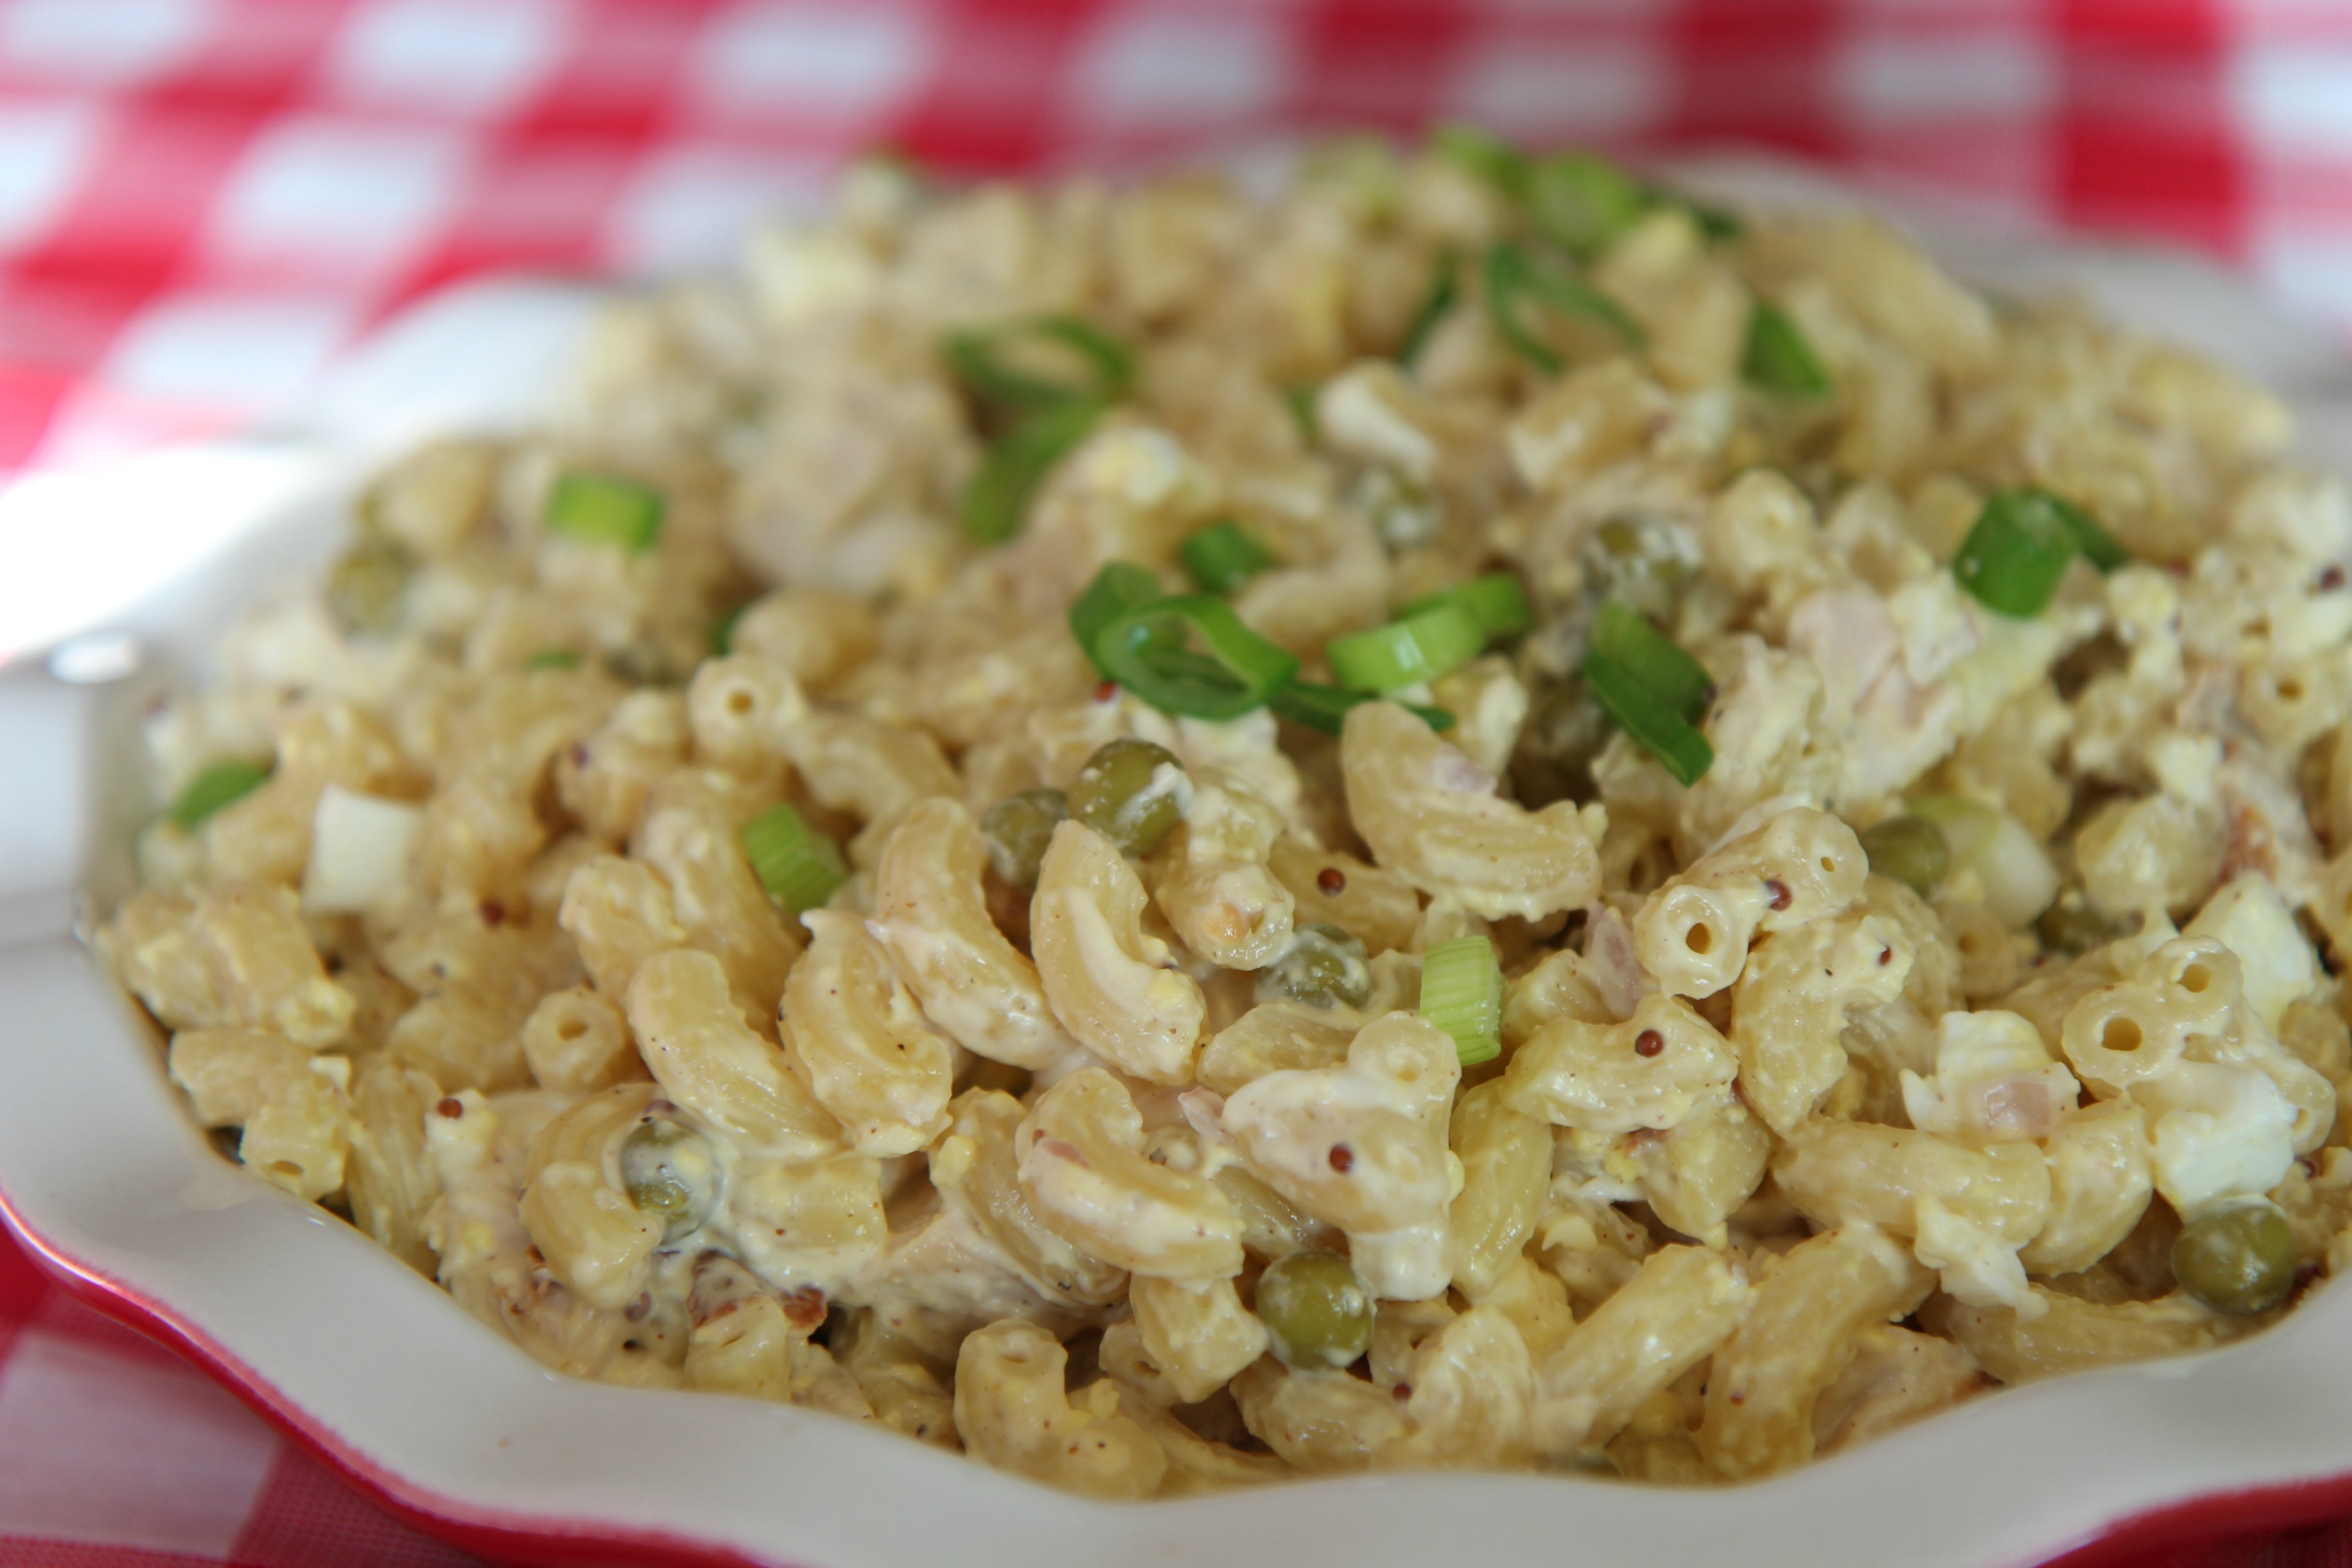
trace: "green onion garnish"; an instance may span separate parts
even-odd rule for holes
[[[1431,134],[1431,150],[1492,184],[1514,201],[1521,199],[1528,189],[1532,169],[1527,156],[1506,142],[1475,126],[1455,122],[1439,125]]]
[[[1382,692],[1431,680],[1475,657],[1485,647],[1486,634],[1467,611],[1449,602],[1370,630],[1333,639],[1325,652],[1339,684],[1349,689]]]
[[[1507,241],[1490,247],[1484,266],[1487,313],[1496,331],[1522,357],[1545,372],[1557,373],[1565,364],[1559,353],[1535,335],[1523,318],[1527,303],[1549,306],[1601,322],[1637,348],[1646,340],[1641,325],[1600,290]]]
[[[2078,550],[2104,575],[2128,563],[2129,556],[2120,542],[2085,510],[2054,493],[2036,488],[2014,493],[2053,509],[2074,538]]]
[[[606,474],[574,469],[559,476],[549,496],[543,518],[547,528],[582,539],[617,545],[635,554],[651,549],[660,534],[666,506],[660,492],[635,482]]]
[[[1617,165],[1591,153],[1568,153],[1536,161],[1486,132],[1457,123],[1439,127],[1431,137],[1431,150],[1492,184],[1510,201],[1527,210],[1530,224],[1548,240],[1580,255],[1598,254],[1650,210],[1677,205],[1689,213],[1705,238],[1712,243],[1738,237],[1745,226],[1736,215],[1661,186],[1640,182]]]
[[[1712,697],[1712,683],[1704,667],[1629,605],[1612,599],[1596,618],[1581,671],[1593,696],[1619,726],[1647,750],[1681,783],[1688,786],[1705,774],[1714,760],[1711,745],[1695,726]]]
[[[1101,413],[1127,394],[1137,368],[1132,352],[1115,337],[1084,321],[1066,317],[1047,317],[950,336],[943,351],[950,367],[974,396],[1020,416],[998,439],[964,488],[960,509],[968,538],[979,544],[1003,543],[1019,532],[1032,497],[1054,465],[1086,437]],[[1074,380],[1041,374],[1013,363],[1011,355],[1024,346],[1052,346],[1075,356],[1082,373]]]
[[[1825,395],[1834,388],[1830,374],[1793,320],[1780,308],[1759,300],[1752,309],[1740,372],[1747,381],[1768,391],[1808,397]]]
[[[1399,614],[1402,619],[1444,604],[1453,604],[1470,615],[1488,639],[1527,631],[1533,624],[1533,614],[1517,577],[1508,571],[1487,574],[1408,603]]]
[[[171,820],[184,831],[193,832],[213,815],[255,790],[270,775],[271,764],[241,759],[214,763],[199,772],[185,784],[167,813]]]
[[[2086,536],[2095,533],[2100,556],[2120,564],[2124,554],[2112,537],[2076,508],[2042,489],[2015,489],[1997,492],[1989,499],[1952,563],[1958,583],[1988,608],[2012,617],[2031,618],[2046,608],[2076,552],[2091,553]]]
[[[1068,609],[1068,624],[1076,641],[1092,660],[1097,641],[1105,628],[1129,612],[1167,597],[1157,575],[1146,567],[1123,560],[1107,563]]]
[[[761,886],[793,916],[824,904],[847,879],[848,873],[840,851],[831,839],[811,829],[791,805],[781,803],[742,825],[737,838]]]
[[[1376,694],[1294,679],[1275,689],[1266,705],[1280,717],[1328,734],[1341,734],[1347,711],[1363,702],[1379,700]],[[1437,731],[1443,732],[1456,724],[1456,716],[1448,710],[1433,706],[1403,704]]]
[[[1713,682],[1703,665],[1672,640],[1643,614],[1620,599],[1605,602],[1593,623],[1590,642],[1591,648],[1617,665],[1683,721],[1695,722],[1704,712],[1713,695]]]
[[[1499,1032],[1505,994],[1504,982],[1493,944],[1487,937],[1473,935],[1448,941],[1427,950],[1423,954],[1419,1014],[1454,1039],[1461,1065],[1471,1066],[1491,1060],[1500,1054]]]
[[[1105,676],[1162,712],[1213,720],[1230,720],[1261,706],[1297,669],[1297,658],[1248,628],[1225,601],[1203,594],[1164,598],[1130,609],[1102,628],[1093,643],[1094,660]]]
[[[1206,593],[1230,595],[1255,575],[1276,563],[1272,555],[1231,519],[1217,521],[1185,539],[1178,548],[1178,559],[1195,585]]]
[[[753,601],[745,601],[726,611],[712,623],[709,636],[709,646],[711,656],[723,658],[731,653],[733,637],[738,626]]]
[[[1067,317],[1045,317],[994,328],[950,334],[944,352],[951,371],[976,397],[1016,410],[1037,411],[1076,402],[1111,403],[1122,396],[1132,384],[1136,367],[1133,353],[1115,337],[1084,321]],[[1038,344],[1068,352],[1083,369],[1076,382],[1034,373],[1015,363],[1024,345],[1034,350]]]
[[[526,670],[534,670],[577,668],[581,662],[580,655],[574,650],[563,648],[551,648],[533,654],[522,661],[520,668]]]
[[[1299,384],[1282,388],[1281,396],[1304,441],[1311,446],[1319,440],[1319,423],[1315,409],[1318,388],[1313,384]]]
[[[1544,158],[1534,164],[1527,186],[1526,203],[1530,224],[1541,236],[1576,256],[1589,258],[1601,254],[1633,226],[1654,204],[1654,195],[1614,163],[1588,153],[1565,153]]]
[[[1416,310],[1395,356],[1400,364],[1410,370],[1417,362],[1441,321],[1457,303],[1460,292],[1459,258],[1450,247],[1440,258],[1431,289]]]
[[[961,512],[967,537],[978,544],[999,544],[1013,537],[1023,525],[1033,495],[1053,468],[1089,433],[1102,408],[1097,402],[1076,401],[1049,407],[1026,417],[998,441],[968,481],[961,497]]]
[[[1656,192],[1661,198],[1677,203],[1691,214],[1704,237],[1710,242],[1722,242],[1737,239],[1744,233],[1745,224],[1738,216],[1726,209],[1671,193]]]
[[[1696,783],[1711,766],[1714,753],[1704,734],[1668,709],[1619,665],[1605,655],[1589,651],[1580,669],[1589,689],[1617,724],[1659,760],[1670,774],[1686,786]]]

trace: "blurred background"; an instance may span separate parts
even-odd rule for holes
[[[887,147],[950,176],[1102,168],[1367,127],[1414,137],[1437,119],[1466,119],[1538,146],[1575,142],[1639,158],[1746,145],[1816,160],[1864,183],[1998,217],[2197,250],[2251,275],[2326,331],[2352,332],[2352,0],[0,0],[0,477],[105,463],[163,443],[225,431],[294,403],[369,326],[442,282],[496,269],[646,276],[722,262],[755,218],[813,206],[845,158]],[[370,1568],[470,1562],[374,1511],[193,1369],[68,1300],[0,1237],[0,1568],[185,1568],[196,1564]],[[2352,1526],[2168,1551],[2160,1568],[2348,1568]]]
[[[2244,268],[2340,329],[2352,322],[2352,5],[2339,0],[0,0],[0,470],[101,460],[157,441],[214,431],[295,396],[358,331],[422,289],[488,268],[651,273],[719,260],[755,216],[818,200],[842,158],[882,145],[955,174],[1097,166],[1347,127],[1415,135],[1434,119],[1464,118],[1538,144],[1574,142],[1632,154],[1757,144],[2017,216],[2192,247]]]

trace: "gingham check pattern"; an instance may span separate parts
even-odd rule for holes
[[[1146,158],[1192,146],[1366,124],[1410,133],[1437,117],[1466,117],[1523,138],[1638,151],[1751,140],[2059,223],[2189,243],[2249,269],[2313,314],[2352,327],[2352,3],[2192,0],[0,0],[0,471],[91,462],[238,425],[297,399],[359,331],[425,289],[486,268],[652,273],[719,260],[755,214],[814,202],[844,153],[883,143],[952,171],[1032,169]],[[192,1370],[63,1299],[0,1240],[0,1566],[431,1564],[469,1561],[381,1517]],[[2164,1568],[2352,1568],[2351,1528],[2174,1552]]]
[[[1465,116],[1532,139],[1654,148],[1746,137],[2072,223],[2185,240],[2253,268],[2289,297],[2352,322],[2352,7],[2335,0],[2231,6],[2210,0],[6,0],[0,4],[0,468],[87,461],[230,425],[295,397],[352,335],[420,289],[485,267],[654,271],[717,259],[754,213],[812,200],[843,153],[884,142],[952,169],[1001,169],[1137,156],[1221,138],[1367,123],[1409,132],[1439,116]]]

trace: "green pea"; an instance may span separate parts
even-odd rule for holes
[[[719,1171],[714,1152],[706,1138],[657,1111],[649,1112],[624,1141],[619,1157],[624,1189],[638,1211],[663,1220],[665,1242],[674,1241],[699,1227],[709,1216],[718,1198]]]
[[[2295,1274],[2294,1235],[2282,1212],[2264,1202],[2240,1205],[2205,1215],[2186,1226],[2175,1242],[2171,1257],[2175,1278],[2190,1295],[2216,1310],[2235,1315],[2256,1315],[2281,1304],[2292,1289]]]
[[[1604,596],[1622,599],[1654,616],[1670,616],[1690,574],[1690,565],[1682,553],[1673,526],[1659,519],[1626,515],[1601,522],[1587,541],[1583,560],[1593,586]]]
[[[1875,824],[1859,836],[1873,871],[1906,883],[1924,898],[1931,894],[1950,870],[1950,846],[1942,829],[1926,818],[1902,815]]]
[[[415,565],[407,551],[396,542],[380,536],[363,536],[331,567],[324,595],[331,616],[347,633],[383,634],[397,630],[403,618],[407,591]]]
[[[2080,889],[2069,888],[2036,921],[2036,932],[2045,951],[2072,954],[2082,953],[2102,946],[2126,934],[2126,926],[2093,904]]]
[[[1339,1005],[1359,1009],[1370,999],[1370,979],[1367,951],[1362,942],[1337,926],[1316,921],[1297,928],[1288,948],[1280,958],[1258,972],[1255,993],[1257,1001],[1291,1000],[1325,1009]]]
[[[1521,805],[1533,809],[1564,799],[1587,799],[1596,793],[1590,768],[1607,743],[1612,726],[1580,675],[1562,679],[1542,679],[1534,683],[1528,712],[1511,759],[1510,774]]]
[[[1090,756],[1071,784],[1066,798],[1069,816],[1104,837],[1124,854],[1143,855],[1157,847],[1181,818],[1190,798],[1189,778],[1176,757],[1163,747],[1134,737],[1123,737],[1106,743]]]
[[[1275,1352],[1286,1363],[1307,1368],[1339,1368],[1349,1365],[1369,1349],[1374,1319],[1374,1300],[1346,1258],[1328,1251],[1307,1250],[1289,1254],[1268,1267],[1256,1286],[1255,1311],[1269,1331]]]
[[[1041,863],[1055,826],[1069,815],[1067,799],[1062,791],[1038,787],[997,801],[982,816],[981,826],[992,864],[998,877],[1009,887],[1024,890],[1034,889]]]
[[[1613,565],[1636,559],[1641,552],[1641,537],[1635,523],[1624,519],[1611,519],[1600,524],[1594,532],[1594,543],[1601,557]]]

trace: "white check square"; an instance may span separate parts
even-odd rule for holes
[[[262,408],[285,400],[308,386],[351,332],[357,310],[341,300],[289,298],[274,289],[268,293],[188,293],[165,296],[126,323],[101,368],[101,378],[112,388],[153,398],[216,403],[242,408]]]
[[[634,172],[607,217],[601,247],[606,262],[632,274],[649,275],[715,265],[731,258],[745,236],[762,219],[781,215],[813,215],[831,185],[830,162],[776,153],[754,153],[688,143],[667,147],[651,153]]]
[[[2058,64],[2047,44],[2027,29],[1965,32],[1867,29],[1847,42],[1838,53],[1833,67],[1839,99],[1846,113],[1866,125],[1889,126],[1955,120],[2000,120],[2038,115],[2053,105],[2058,88]]]
[[[698,118],[870,122],[895,110],[918,89],[930,60],[931,30],[921,13],[888,4],[841,5],[751,0],[726,7],[712,17],[697,41],[682,84],[687,110]]]
[[[100,112],[89,103],[51,102],[0,105],[0,252],[35,241],[74,193],[96,143],[100,125]]]
[[[268,1427],[232,1396],[193,1370],[128,1360],[100,1348],[40,1329],[26,1330],[0,1371],[0,1534],[226,1558],[261,1489],[278,1443]]]
[[[2232,53],[2227,67],[2227,90],[2235,124],[2264,150],[2335,160],[2352,143],[2352,47],[2305,41],[2275,41],[2242,46]]]
[[[13,0],[0,8],[0,66],[61,85],[123,87],[148,80],[168,72],[194,52],[216,24],[214,0]]]
[[[1181,128],[1255,117],[1279,106],[1291,89],[1297,67],[1290,32],[1283,17],[1261,14],[1214,15],[1171,7],[1111,12],[1081,46],[1073,73],[1072,110],[1085,124],[1116,130]]]
[[[205,248],[212,258],[230,264],[309,262],[347,276],[394,268],[432,237],[457,200],[465,169],[466,141],[458,133],[441,130],[360,124],[320,116],[281,120],[259,134],[231,174],[208,217]]]
[[[371,0],[352,13],[331,44],[323,68],[325,93],[332,102],[478,118],[492,118],[519,105],[553,69],[577,20],[563,0]]]
[[[1598,38],[1575,42],[1522,38],[1500,34],[1473,45],[1457,62],[1444,99],[1446,115],[1472,121],[1503,134],[1546,140],[1577,137],[1634,135],[1652,129],[1665,113],[1670,88],[1669,68],[1657,44],[1637,37]]]

